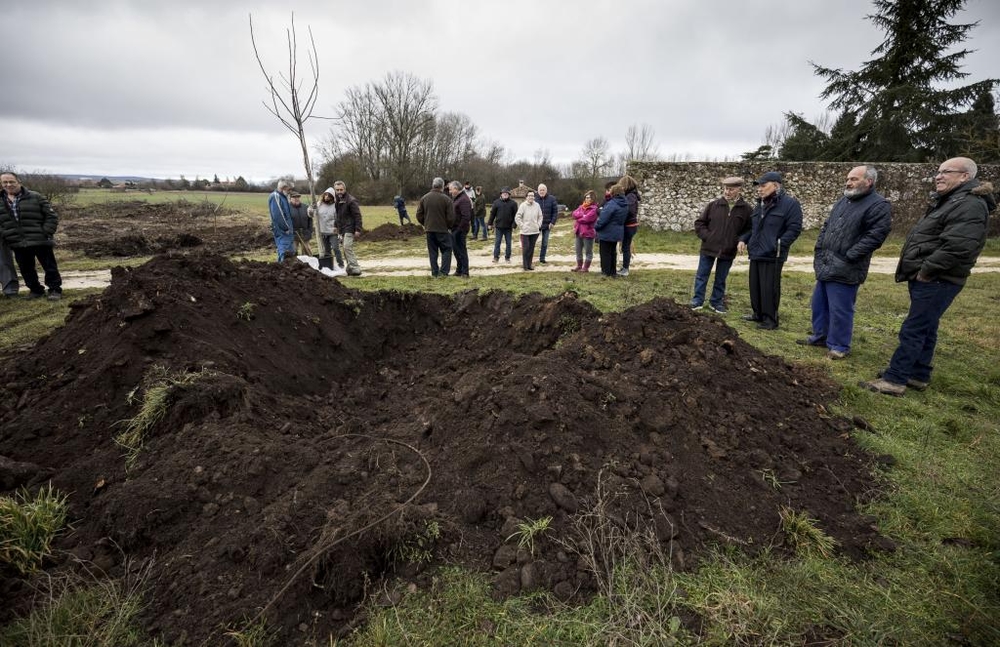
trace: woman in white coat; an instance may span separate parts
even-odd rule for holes
[[[525,199],[518,209],[515,218],[515,223],[520,231],[520,239],[522,250],[523,270],[528,271],[533,270],[533,258],[535,245],[539,235],[543,218],[541,209],[534,200],[535,194],[529,190]]]

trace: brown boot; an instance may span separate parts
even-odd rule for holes
[[[578,261],[576,267],[571,269],[571,272],[578,272],[582,271],[582,263]]]
[[[581,272],[589,272],[590,267],[591,265],[591,261],[585,261],[582,267]]]

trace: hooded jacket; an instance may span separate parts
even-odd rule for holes
[[[15,199],[15,205],[13,209],[5,192],[2,197],[3,207],[0,211],[0,235],[12,249],[40,246],[52,246],[58,223],[58,217],[47,199],[39,193],[22,187]]]
[[[610,198],[600,210],[600,214],[594,227],[597,233],[597,237],[600,241],[609,242],[618,242],[623,240],[625,224],[628,214],[628,199],[623,195],[618,195]]]
[[[751,216],[752,223],[751,230],[744,233],[741,240],[747,243],[749,259],[753,261],[783,262],[787,260],[789,249],[801,233],[803,216],[799,202],[794,198],[786,194],[782,188],[767,198],[759,201]]]
[[[866,280],[872,255],[883,244],[891,229],[891,205],[884,197],[874,191],[865,194],[854,197],[843,197],[834,205],[828,218],[823,224],[814,249],[814,270],[818,281],[834,282],[857,286]]]
[[[328,187],[323,194],[330,194],[335,200],[329,203],[324,202],[321,195],[316,209],[320,233],[326,235],[332,235],[336,227],[336,216],[335,193],[333,187]]]
[[[940,280],[963,286],[985,245],[988,216],[997,207],[992,184],[973,179],[942,195],[936,196],[923,217],[916,223],[907,236],[896,271],[895,277],[897,282],[912,280],[919,274],[930,280]]]

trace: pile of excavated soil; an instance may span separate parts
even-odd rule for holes
[[[546,587],[564,600],[582,599],[595,589],[589,573],[557,540],[568,538],[571,516],[592,506],[599,481],[615,502],[619,522],[653,529],[677,568],[691,568],[708,545],[723,543],[751,551],[780,544],[779,511],[783,506],[806,513],[853,558],[879,546],[880,537],[854,506],[875,491],[868,460],[849,438],[850,423],[824,413],[836,387],[820,374],[759,353],[719,319],[700,315],[661,299],[615,314],[602,314],[569,292],[554,298],[468,291],[457,296],[356,292],[299,264],[234,263],[210,254],[169,254],[132,269],[116,268],[108,290],[75,305],[63,328],[6,362],[0,373],[0,484],[5,489],[51,482],[70,495],[72,530],[61,537],[55,569],[83,560],[116,578],[130,561],[152,560],[145,624],[153,636],[218,644],[225,627],[238,624],[269,604],[266,617],[285,645],[346,630],[356,619],[358,604],[381,577],[402,577],[420,587],[427,572],[400,557],[430,550],[432,565],[447,562],[493,572],[499,595]],[[129,469],[114,436],[137,414],[154,374],[176,377],[165,415],[147,432],[145,444]],[[30,606],[29,586],[4,572],[0,596],[12,601],[0,623]],[[533,554],[517,550],[516,523],[552,517]]]
[[[375,228],[370,231],[364,232],[363,239],[370,242],[404,240],[425,235],[425,230],[421,226],[410,223],[403,225],[398,225],[390,223],[386,223]]]
[[[84,206],[68,205],[60,210],[60,225],[56,241],[61,247],[82,251],[87,257],[122,257],[143,256],[187,248],[198,248],[222,254],[238,253],[270,246],[273,242],[267,218],[250,219],[240,212],[206,201],[194,203],[183,200],[159,203],[136,200],[121,200]]]

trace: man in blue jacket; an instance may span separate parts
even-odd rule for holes
[[[548,193],[547,185],[543,184],[539,184],[536,196],[536,202],[542,210],[542,224],[540,229],[541,237],[541,244],[539,256],[539,263],[546,264],[546,255],[551,229],[556,223],[558,216],[558,202],[556,197]]]
[[[292,184],[284,179],[277,183],[276,190],[270,194],[268,202],[272,231],[277,250],[277,261],[281,262],[294,256],[294,229],[291,217],[290,203],[287,196],[291,192]]]
[[[891,230],[891,207],[888,201],[874,190],[878,170],[871,166],[857,166],[848,173],[843,197],[835,204],[821,230],[814,250],[814,268],[817,280],[812,297],[812,334],[804,339],[796,340],[798,344],[827,347],[827,359],[836,360],[842,359],[850,353],[856,297],[860,286],[866,279],[872,255],[883,243]]]
[[[743,316],[744,320],[757,322],[757,327],[764,330],[775,330],[779,324],[778,312],[781,287],[781,270],[788,256],[788,250],[801,233],[802,225],[802,211],[798,201],[784,192],[782,174],[772,171],[764,174],[757,180],[758,202],[751,216],[752,228],[742,236],[738,245],[738,252],[748,251],[750,261],[749,276],[752,314]]]
[[[911,306],[898,334],[899,343],[886,369],[873,381],[860,383],[864,387],[886,395],[902,396],[908,387],[920,391],[928,388],[931,376],[940,320],[964,286],[985,244],[989,214],[997,207],[992,184],[976,180],[978,167],[972,159],[958,156],[943,162],[934,178],[935,190],[934,199],[925,214],[908,233],[895,274],[896,282],[907,281]]]

